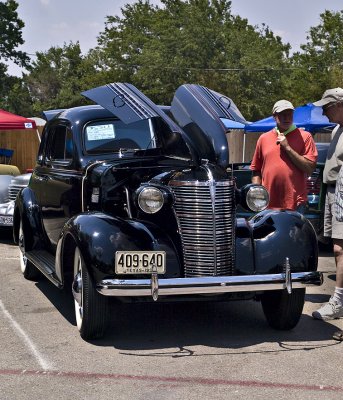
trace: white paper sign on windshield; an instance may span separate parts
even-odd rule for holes
[[[115,137],[115,133],[113,124],[105,124],[104,125],[88,126],[86,129],[88,142],[89,141],[101,140],[106,139],[114,139]]]

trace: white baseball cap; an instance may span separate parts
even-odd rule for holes
[[[343,89],[339,87],[338,88],[334,88],[326,90],[323,95],[321,100],[319,100],[313,103],[313,105],[318,106],[323,106],[327,104],[336,102],[343,101]]]
[[[279,113],[285,110],[291,109],[289,110],[294,110],[294,106],[293,105],[290,101],[286,100],[278,100],[274,105],[272,110],[272,114]]]

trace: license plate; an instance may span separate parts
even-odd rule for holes
[[[151,274],[156,266],[157,273],[161,274],[165,273],[165,251],[117,251],[115,257],[115,272],[118,274]]]
[[[11,216],[0,216],[0,225],[12,226],[13,224],[13,217]]]

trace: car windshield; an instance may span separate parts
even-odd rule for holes
[[[130,124],[126,124],[119,120],[107,120],[105,121],[98,121],[87,124],[84,131],[84,145],[87,153],[98,153],[115,152],[121,150],[135,150],[156,148],[156,144],[152,127],[150,120],[144,120],[136,122]]]

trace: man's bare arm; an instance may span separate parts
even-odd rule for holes
[[[292,149],[284,135],[280,134],[278,137],[278,141],[282,149],[294,165],[299,169],[304,172],[308,175],[311,175],[314,170],[315,170],[316,166],[316,162],[314,162],[297,153],[296,151]]]

